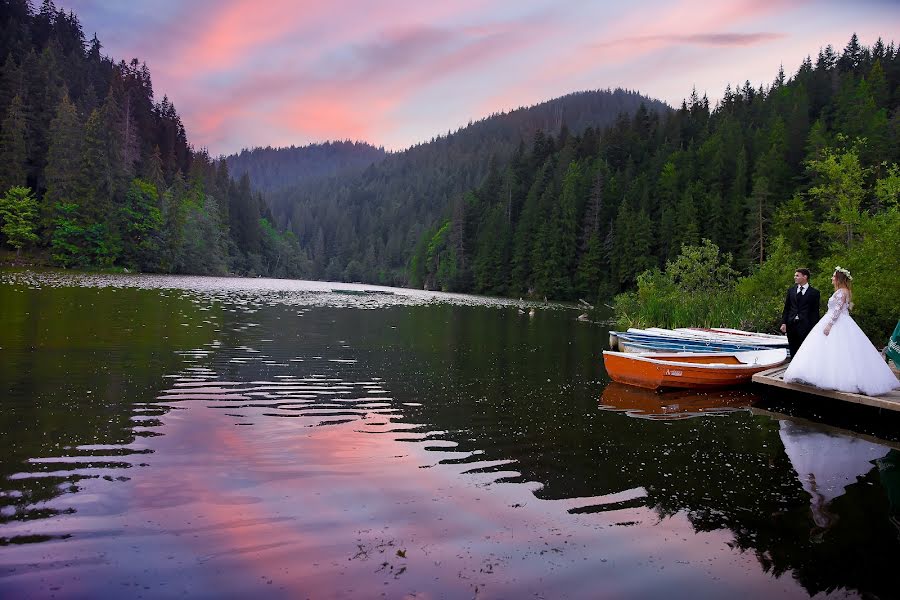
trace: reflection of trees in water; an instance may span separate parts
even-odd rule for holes
[[[0,284],[0,345],[3,349],[0,378],[7,388],[0,417],[0,523],[47,518],[73,510],[40,506],[62,495],[79,491],[84,479],[128,480],[128,468],[144,463],[143,450],[129,448],[139,437],[152,435],[163,409],[135,408],[135,403],[151,402],[165,383],[163,376],[180,362],[174,350],[196,348],[209,341],[212,329],[201,322],[210,314],[199,312],[193,303],[177,294],[127,289],[60,287],[32,288]],[[46,535],[10,538],[0,537],[2,544],[42,541]]]
[[[814,527],[809,494],[804,490],[780,438],[778,421],[744,411],[724,416],[661,422],[598,411],[594,375],[587,369],[602,344],[571,328],[563,317],[524,329],[512,316],[493,313],[493,319],[448,314],[437,325],[423,319],[403,332],[402,341],[386,342],[385,361],[372,354],[372,366],[382,370],[396,400],[422,402],[422,406],[404,410],[407,422],[422,423],[422,429],[441,431],[440,438],[456,442],[461,453],[480,451],[467,461],[515,461],[480,471],[518,471],[520,475],[503,481],[536,481],[544,485],[534,494],[541,499],[591,498],[642,487],[647,495],[613,504],[578,508],[579,513],[643,505],[651,507],[661,519],[683,513],[697,532],[730,529],[735,550],[754,553],[766,573],[795,576],[810,594],[844,588],[887,597],[895,592],[893,569],[900,556],[896,530],[889,525],[888,503],[874,463],[868,472],[853,473],[844,493],[831,499],[827,509],[836,517],[823,536],[810,535]],[[558,353],[574,346],[581,356]]]

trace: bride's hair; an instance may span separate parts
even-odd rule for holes
[[[848,275],[849,271],[845,272],[842,268],[834,271],[834,277],[839,289],[844,287],[847,291],[848,295],[848,306],[852,309],[852,281]]]

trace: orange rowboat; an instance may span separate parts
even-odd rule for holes
[[[608,351],[603,352],[606,371],[614,381],[650,389],[670,388],[711,389],[740,385],[749,383],[753,374],[778,366],[786,361],[786,351],[782,349],[723,353],[653,353],[639,354]]]

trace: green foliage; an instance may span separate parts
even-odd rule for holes
[[[764,263],[755,267],[749,275],[738,280],[735,291],[737,297],[742,299],[746,309],[743,318],[748,330],[771,331],[776,328],[780,320],[786,291],[793,282],[792,278],[796,269],[806,266],[808,258],[800,248],[791,244],[786,238],[779,236],[770,241],[768,257]]]
[[[225,238],[219,221],[220,217],[215,199],[201,193],[189,194],[186,204],[186,212],[182,237],[184,243],[179,262],[179,271],[191,274],[212,274],[219,275],[227,273]],[[256,274],[262,271],[258,261],[253,261],[253,256],[248,254],[242,266],[250,273]]]
[[[749,326],[746,316],[752,308],[746,299],[728,290],[721,290],[691,297],[678,290],[677,286],[673,286],[664,273],[657,269],[646,272],[638,277],[638,290],[619,294],[613,300],[617,325],[623,328],[634,327],[642,328],[649,327],[731,327],[740,328]]]
[[[618,294],[613,301],[618,323],[623,327],[648,327],[728,326],[737,327],[742,325],[748,308],[746,300],[734,294],[737,273],[731,266],[732,258],[730,254],[721,254],[717,246],[705,238],[699,246],[684,245],[679,255],[673,260],[668,262],[664,271],[654,268],[641,273],[637,278],[637,290]]]
[[[776,209],[773,218],[772,232],[774,236],[782,238],[789,246],[798,250],[801,255],[808,255],[814,237],[817,233],[818,225],[815,220],[815,214],[808,206],[804,198],[798,194],[791,198]],[[770,245],[769,252],[769,258],[774,250]]]
[[[37,15],[18,0],[22,10],[4,13],[3,29],[16,35],[0,36],[0,57],[6,57],[0,73],[0,190],[29,185],[40,207],[38,248],[47,246],[55,264],[84,268],[125,266],[146,271],[206,273],[236,272],[294,277],[309,272],[298,238],[266,229],[274,221],[266,203],[246,185],[234,184],[223,161],[212,161],[205,151],[191,151],[179,116],[167,96],[155,103],[149,69],[137,61],[115,63],[101,54],[100,40],[92,39],[87,51],[80,23],[74,13],[58,10],[48,1]],[[20,245],[34,242],[18,228],[8,240]]]
[[[808,167],[815,177],[815,184],[808,192],[809,197],[825,211],[827,219],[820,229],[837,244],[851,245],[861,223],[861,205],[866,194],[865,180],[871,170],[861,165],[857,149],[864,141],[859,141],[853,147],[841,150],[825,148],[822,158],[809,161]],[[839,135],[838,142],[843,141]]]
[[[638,275],[651,268],[655,267],[657,262],[652,253],[653,239],[653,225],[647,214],[642,210],[636,213],[628,206],[626,202],[622,202],[615,223],[615,233],[611,268],[617,275],[617,283],[626,288],[636,283]]]
[[[134,269],[142,271],[156,271],[160,265],[160,251],[162,247],[162,230],[163,220],[156,188],[150,183],[140,179],[134,179],[129,186],[121,212],[121,220],[123,224],[123,250],[122,263]]]
[[[424,284],[427,289],[437,289],[445,291],[456,291],[456,286],[458,282],[460,268],[457,250],[450,244],[452,222],[448,220],[431,236],[425,248],[424,259]]]
[[[852,246],[836,247],[833,253],[819,260],[817,270],[820,275],[816,282],[827,296],[831,289],[830,278],[837,264],[852,271],[853,308],[852,315],[859,325],[871,338],[878,348],[884,347],[900,313],[900,278],[897,274],[900,263],[900,210],[895,206],[886,211],[870,215],[864,213],[860,215],[857,241]]]
[[[887,168],[885,177],[878,179],[875,185],[875,195],[879,206],[887,209],[896,208],[900,205],[900,166],[893,164]]]
[[[54,263],[60,266],[85,268],[94,267],[107,267],[113,264],[121,249],[120,245],[104,223],[86,223],[81,215],[79,205],[75,203],[60,203],[54,208],[57,215],[50,246]]]
[[[292,232],[279,232],[267,218],[259,218],[263,251],[261,255],[265,272],[274,277],[281,277],[302,276],[310,271],[310,264]]]
[[[255,189],[272,190],[267,196],[278,226],[290,225],[310,257],[315,257],[321,228],[328,255],[317,262],[320,277],[331,258],[337,259],[339,272],[352,260],[366,266],[365,281],[376,281],[379,273],[386,273],[393,285],[405,285],[414,279],[409,270],[420,239],[453,215],[455,202],[474,191],[480,204],[469,218],[476,226],[467,228],[463,252],[457,247],[457,283],[467,290],[490,289],[516,294],[524,293],[534,285],[530,261],[539,222],[550,214],[542,210],[523,212],[529,189],[549,156],[554,155],[547,179],[554,179],[554,202],[558,201],[569,162],[597,154],[597,129],[612,124],[620,114],[634,115],[643,103],[647,122],[669,109],[662,103],[625,90],[598,90],[576,93],[541,104],[490,117],[408,149],[369,161],[373,163],[364,170],[359,164],[328,178],[318,174],[335,172],[335,168],[318,160],[327,148],[256,150],[249,156],[228,157],[236,172],[247,164]],[[495,206],[500,206],[510,234],[499,246],[510,248],[509,268],[501,268],[504,280],[476,283],[475,264],[491,264],[492,260],[477,261],[476,248],[501,255],[507,251],[478,245],[478,238]],[[565,144],[552,138],[561,132],[558,115],[565,115],[565,124],[572,134],[567,157],[557,155]],[[336,162],[348,163],[361,149],[344,148],[346,154],[333,157]],[[544,186],[538,186],[536,202],[540,199]],[[575,205],[579,218],[584,204]],[[576,218],[576,231],[582,222]]]
[[[731,265],[734,258],[729,254],[720,254],[719,248],[708,239],[704,239],[700,245],[683,245],[679,256],[674,260],[667,263],[665,273],[672,283],[682,291],[686,293],[704,293],[731,289],[738,275]]]
[[[17,253],[24,247],[37,241],[38,237],[35,233],[37,217],[37,203],[31,192],[30,188],[20,187],[11,187],[0,200],[0,221],[2,225],[0,231],[7,237],[7,243],[16,248]]]
[[[71,103],[68,94],[64,94],[57,109],[56,115],[50,125],[47,164],[44,175],[47,187],[42,203],[41,218],[41,225],[49,230],[54,218],[53,208],[56,204],[73,201],[77,197],[77,188],[82,157],[83,127],[78,117],[76,107]]]
[[[852,266],[865,279],[881,279],[877,287],[890,293],[869,295],[869,284],[859,284],[859,321],[869,333],[883,331],[897,320],[895,213],[900,193],[900,152],[896,89],[900,83],[900,72],[895,68],[900,52],[892,45],[870,53],[855,43],[840,57],[827,47],[816,62],[805,61],[793,79],[780,73],[771,88],[746,86],[726,95],[714,110],[695,94],[679,110],[657,116],[638,110],[633,117],[624,115],[599,135],[562,130],[556,138],[541,132],[509,162],[505,172],[515,174],[515,187],[504,188],[492,174],[473,193],[482,201],[467,210],[464,240],[455,237],[443,246],[444,270],[475,268],[473,286],[460,289],[564,299],[636,290],[616,297],[620,320],[653,325],[727,325],[773,331],[795,268],[812,265],[815,283],[827,293],[828,261]],[[418,238],[413,282],[425,284],[425,272],[436,273],[438,264],[422,269],[433,230]]]

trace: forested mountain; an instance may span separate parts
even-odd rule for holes
[[[639,274],[677,257],[683,244],[697,245],[704,237],[734,257],[734,265],[745,274],[766,260],[774,240],[781,239],[805,262],[843,255],[862,246],[881,253],[872,262],[888,266],[894,284],[900,249],[875,242],[900,238],[896,216],[900,179],[896,163],[900,160],[900,51],[880,40],[871,48],[861,46],[855,34],[841,54],[828,45],[814,60],[808,57],[790,80],[780,71],[770,86],[726,88],[723,100],[714,109],[695,93],[673,113],[654,113],[643,108],[630,116],[623,116],[600,134],[590,129],[579,135],[565,130],[553,137],[537,132],[527,147],[520,147],[509,161],[491,163],[485,177],[464,194],[452,196],[443,216],[419,237],[409,271],[410,284],[427,288],[516,296],[525,295],[562,299],[606,297],[634,286]],[[387,227],[380,232],[387,241],[398,233]],[[881,222],[865,231],[861,224]],[[365,206],[370,200],[364,196],[357,201]]]
[[[232,177],[240,178],[245,174],[249,176],[251,186],[256,192],[269,193],[275,190],[296,185],[302,182],[329,176],[348,177],[357,175],[370,165],[383,159],[387,154],[383,148],[377,148],[366,143],[349,141],[336,141],[297,147],[293,146],[280,148],[267,147],[263,148],[244,149],[240,153],[224,157]]]
[[[597,129],[612,124],[619,115],[635,113],[643,105],[648,114],[671,111],[668,106],[634,92],[618,89],[574,93],[538,105],[488,117],[460,129],[397,153],[392,153],[357,176],[303,181],[296,186],[267,194],[268,201],[279,225],[296,234],[311,261],[311,277],[337,280],[360,280],[401,285],[407,282],[406,268],[415,245],[424,232],[449,211],[450,204],[466,191],[480,184],[492,169],[498,169],[539,132],[548,132],[555,135],[564,130],[595,137]]]
[[[223,273],[230,271],[256,274],[301,275],[309,270],[292,234],[282,235],[271,226],[272,219],[260,196],[252,194],[248,177],[234,183],[224,163],[214,163],[204,151],[192,151],[173,103],[167,97],[155,101],[149,69],[137,60],[116,62],[101,54],[101,42],[95,37],[87,44],[76,14],[57,10],[52,0],[45,0],[36,12],[27,0],[0,0],[0,185],[0,243],[35,251],[58,265],[89,267],[119,265],[147,271],[191,273]]]
[[[154,99],[150,71],[136,59],[117,62],[102,55],[98,38],[86,42],[78,18],[45,0],[36,11],[27,0],[0,0],[0,243],[61,266],[92,267],[119,266],[157,272],[246,274],[371,281],[457,291],[559,299],[596,298],[633,288],[644,271],[665,267],[671,279],[682,276],[667,266],[686,244],[693,248],[706,238],[730,257],[739,273],[765,273],[774,254],[811,264],[846,258],[869,270],[886,294],[873,321],[884,327],[898,313],[900,248],[900,53],[893,43],[862,47],[855,34],[841,53],[827,46],[789,78],[779,71],[771,85],[729,87],[715,108],[695,93],[676,110],[626,90],[584,92],[488,118],[401,152],[388,153],[361,143],[339,142],[286,150],[256,149],[231,158],[241,180],[233,181],[228,163],[192,149],[172,101]],[[267,197],[251,190],[251,175]]]

